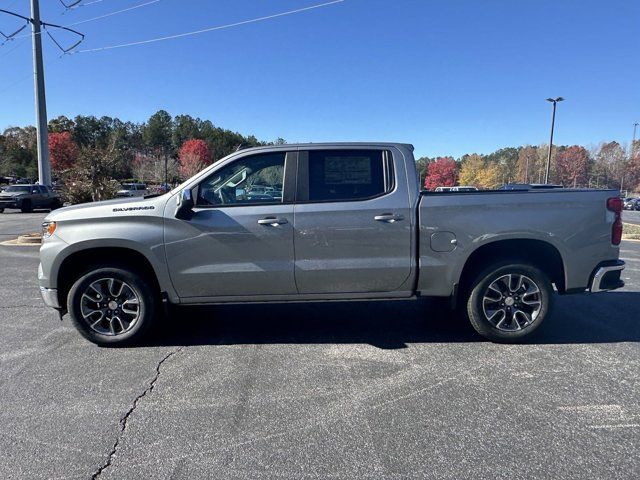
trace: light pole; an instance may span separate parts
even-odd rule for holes
[[[554,127],[555,121],[556,107],[557,103],[562,101],[565,99],[562,97],[558,97],[554,99],[550,98],[545,99],[549,102],[553,103],[552,117],[550,138],[548,151],[548,155],[545,174],[544,181],[545,184],[548,184],[550,170],[551,156],[553,143]]]
[[[636,134],[636,130],[639,124],[638,122],[637,122],[633,124],[634,128],[633,133],[633,137],[630,152],[630,159],[633,159],[634,157],[635,150]]]

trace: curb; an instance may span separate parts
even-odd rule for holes
[[[42,236],[40,233],[31,233],[33,234],[22,235],[18,236],[18,238],[6,241],[0,243],[1,245],[14,246],[41,246]]]

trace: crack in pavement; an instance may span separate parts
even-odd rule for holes
[[[154,377],[144,391],[135,398],[131,406],[124,416],[120,418],[119,422],[120,430],[107,459],[92,475],[91,478],[93,480],[97,479],[111,464],[117,452],[120,442],[125,434],[129,418],[136,409],[140,401],[148,394],[152,392],[159,377],[162,364],[174,355],[180,352],[184,348],[180,347],[164,356],[156,365],[156,372]]]

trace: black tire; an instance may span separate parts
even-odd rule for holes
[[[0,213],[3,213],[4,212],[4,208],[0,208]]]
[[[74,325],[85,338],[94,343],[103,346],[122,346],[138,344],[147,334],[155,323],[159,297],[150,286],[150,282],[135,271],[123,266],[95,266],[80,276],[70,289],[67,298],[67,308]],[[125,293],[133,293],[139,302],[137,307],[138,315],[132,326],[120,332],[118,326],[123,327],[123,321],[115,322],[113,311],[118,315],[118,310],[109,310],[111,302],[106,302],[112,298],[105,298],[104,306],[101,310],[105,312],[101,318],[105,318],[96,327],[92,327],[89,320],[82,313],[87,313],[87,300],[82,298],[84,293],[91,292],[95,296],[97,291],[89,288],[93,284],[106,281],[104,279],[115,279],[116,283],[124,283],[130,290]],[[98,284],[99,290],[110,296],[108,284]],[[124,318],[129,318],[123,309],[120,313]],[[96,302],[88,302],[92,306],[101,306]],[[120,300],[116,296],[112,299],[118,304]],[[100,315],[90,317],[92,322]],[[122,308],[123,303],[117,307]],[[100,330],[110,330],[104,332]],[[111,321],[108,316],[111,315]]]
[[[20,208],[22,213],[30,213],[33,211],[33,207],[31,201],[32,200],[24,200],[22,203]]]
[[[503,343],[517,342],[532,333],[552,313],[554,298],[552,283],[545,273],[532,265],[515,261],[504,261],[493,265],[484,270],[476,276],[468,291],[466,301],[467,313],[470,323],[479,334],[492,341]],[[500,294],[497,290],[503,290]],[[523,280],[518,284],[519,279]],[[517,285],[521,286],[516,290]],[[537,288],[538,293],[534,293]]]
[[[62,207],[62,203],[58,200],[54,200],[51,204],[50,206],[50,210],[52,211]]]

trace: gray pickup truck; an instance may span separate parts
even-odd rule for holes
[[[28,213],[36,209],[47,209],[54,210],[61,207],[63,203],[59,195],[55,193],[51,187],[35,184],[17,184],[4,187],[0,193],[0,213],[3,213],[5,209],[19,209],[24,213]]]
[[[623,286],[619,250],[622,228],[618,191],[555,189],[421,193],[411,145],[392,143],[339,143],[272,146],[242,150],[226,157],[162,196],[79,205],[60,209],[45,218],[38,277],[44,303],[69,316],[82,335],[99,345],[137,342],[152,326],[165,305],[379,299],[408,299],[424,296],[447,297],[467,315],[472,325],[482,336],[495,341],[516,341],[534,331],[551,312],[555,294],[608,291]]]

